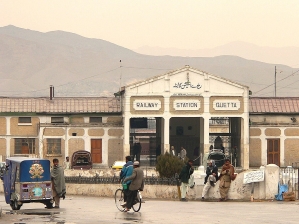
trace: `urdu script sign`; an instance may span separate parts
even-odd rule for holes
[[[264,181],[264,171],[260,171],[262,170],[258,171],[254,171],[246,173],[244,173],[243,185],[244,184],[246,184],[256,182],[260,182]]]

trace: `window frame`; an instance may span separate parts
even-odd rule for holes
[[[31,126],[32,122],[32,117],[18,117],[18,125],[26,125],[30,124]]]
[[[51,117],[51,124],[61,124],[65,123],[64,118],[65,117]]]
[[[36,154],[36,149],[35,145],[36,143],[36,139],[34,138],[14,138],[14,155],[23,155],[21,156],[28,155],[26,156]],[[22,153],[22,146],[24,145],[27,144],[28,146],[28,153]]]
[[[89,117],[89,123],[98,124],[99,124],[103,122],[103,118],[98,116],[94,116],[96,117]]]
[[[62,139],[60,138],[46,138],[46,155],[49,156],[61,156],[62,154]],[[53,147],[54,147],[54,149],[50,149]]]

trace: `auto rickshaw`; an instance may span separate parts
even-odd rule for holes
[[[6,159],[6,167],[3,176],[4,194],[6,203],[10,205],[13,210],[19,210],[24,203],[39,202],[44,204],[47,208],[51,208],[53,205],[52,187],[50,169],[50,161],[46,159],[33,158],[23,157],[11,157]]]
[[[214,149],[212,150],[211,150],[209,154],[207,159],[209,160],[213,160],[215,161],[215,165],[219,168],[223,166],[226,158],[227,158],[225,154],[220,150],[222,149]]]

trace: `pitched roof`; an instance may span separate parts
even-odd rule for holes
[[[299,97],[251,97],[249,103],[249,112],[252,113],[299,113]]]
[[[150,82],[157,79],[162,78],[167,75],[174,75],[180,72],[188,70],[203,74],[204,73],[227,82],[234,83],[234,84],[248,88],[250,88],[249,87],[243,84],[238,83],[234,81],[227,79],[223,77],[218,76],[204,71],[194,68],[188,65],[185,65],[184,67],[174,70],[170,71],[166,73],[157,75],[149,78],[148,79],[140,80],[136,82],[131,83],[121,88],[124,89],[133,86],[141,84]]]
[[[35,98],[31,98],[23,97],[25,98],[5,97],[0,97],[0,113],[7,112],[28,112],[37,113],[106,113],[121,112],[120,102],[118,98],[112,97],[56,97],[51,100],[47,97]]]

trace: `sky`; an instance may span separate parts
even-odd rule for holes
[[[143,46],[185,49],[199,49],[212,48],[236,41],[243,41],[260,46],[277,47],[299,47],[299,0],[293,0],[176,0],[69,0],[0,0],[0,27],[10,25],[32,30],[44,32],[59,30],[75,33],[85,37],[102,39],[133,50]]]

